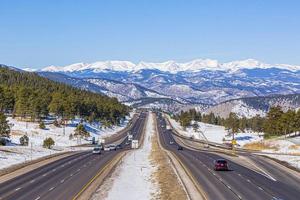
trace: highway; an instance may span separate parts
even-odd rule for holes
[[[130,146],[125,144],[127,139],[125,139],[122,143],[123,148],[115,151],[110,151],[104,152],[103,150],[101,155],[93,155],[91,151],[84,151],[61,159],[48,164],[0,184],[0,200],[36,200],[40,199],[47,200],[64,200],[73,199],[91,179],[119,153],[130,149]],[[140,139],[142,135],[147,113],[143,112],[135,122],[134,122],[129,130],[133,135],[133,139]]]
[[[232,200],[236,199],[263,200],[294,200],[299,199],[300,191],[300,179],[286,172],[284,167],[271,164],[262,157],[250,154],[244,154],[244,156],[249,156],[250,159],[257,163],[257,165],[266,171],[266,174],[256,172],[236,162],[229,161],[229,171],[213,171],[214,166],[213,161],[217,159],[226,158],[219,154],[209,152],[209,149],[201,151],[193,150],[186,148],[183,150],[177,150],[178,145],[174,139],[172,131],[166,129],[166,123],[164,118],[158,114],[157,117],[157,126],[161,143],[164,148],[170,151],[177,156],[177,157],[195,179],[200,186],[207,199],[216,200]],[[171,140],[175,143],[170,144]]]

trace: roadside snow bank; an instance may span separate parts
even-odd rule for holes
[[[0,160],[1,166],[0,164],[0,169],[3,169],[11,166],[17,164],[23,163],[43,157],[51,155],[57,153],[72,151],[85,150],[90,148],[74,147],[65,147],[62,149],[58,150],[50,149],[46,149],[40,146],[33,146],[31,149],[31,146],[0,146]]]

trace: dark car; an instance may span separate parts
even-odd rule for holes
[[[183,150],[183,147],[179,145],[178,144],[177,150]]]
[[[123,148],[121,144],[117,145],[116,144],[116,149],[122,149]]]
[[[219,160],[215,160],[214,163],[214,170],[217,171],[222,170],[227,171],[228,169],[228,164],[226,160],[222,159],[217,159]]]

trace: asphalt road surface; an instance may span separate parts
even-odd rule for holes
[[[121,145],[125,148],[114,151],[110,151],[104,152],[103,150],[101,155],[93,155],[91,151],[80,152],[80,153],[66,157],[46,165],[27,173],[14,178],[1,184],[0,185],[0,200],[36,200],[40,199],[51,200],[65,200],[72,199],[105,165],[119,153],[130,148],[130,146],[126,144],[126,138]],[[141,113],[140,116],[131,127],[130,131],[133,135],[133,139],[140,139],[142,134],[147,113]]]
[[[221,154],[216,155],[208,151],[196,151],[185,148],[182,150],[178,150],[178,145],[174,139],[171,130],[166,130],[165,120],[158,114],[157,119],[158,129],[161,142],[164,148],[176,154],[181,161],[193,175],[205,193],[207,198],[213,200],[231,200],[238,199],[261,200],[296,200],[300,199],[300,179],[286,172],[283,167],[272,165],[262,157],[250,154],[244,154],[257,163],[257,165],[267,171],[267,174],[262,173],[258,173],[237,163],[229,161],[229,171],[214,171],[214,166],[213,161],[217,159],[224,159]]]

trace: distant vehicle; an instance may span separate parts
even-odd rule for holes
[[[228,164],[226,160],[224,159],[217,159],[219,160],[215,160],[214,163],[214,169],[215,171],[222,170],[227,171],[228,169]]]
[[[104,147],[104,151],[110,151],[111,149],[110,150],[110,145],[105,145]]]
[[[133,135],[132,134],[128,134],[128,139],[130,142],[133,138]]]
[[[116,152],[117,148],[115,144],[111,144],[110,146],[109,144],[110,150],[115,150]]]
[[[94,148],[92,153],[95,154],[101,154],[101,148],[100,147],[96,147]]]
[[[131,148],[134,149],[140,148],[139,147],[139,140],[132,140],[131,144]]]
[[[121,144],[117,145],[116,144],[116,149],[122,149],[123,148]]]
[[[179,145],[178,144],[177,150],[183,150],[183,147]]]

